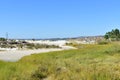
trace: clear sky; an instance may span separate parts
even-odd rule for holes
[[[71,37],[99,35],[104,35],[106,31],[116,28],[120,29],[120,0],[0,0],[0,37],[4,37],[6,32],[8,32],[10,38],[47,38],[66,37]]]

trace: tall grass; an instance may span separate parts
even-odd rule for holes
[[[77,47],[78,47],[82,46],[83,47],[76,50],[60,51],[47,53],[45,54],[36,54],[22,58],[20,61],[14,63],[10,62],[0,62],[0,80],[120,80],[120,54],[119,49],[120,51],[120,45],[115,43],[111,43],[113,44],[99,45],[77,45]]]

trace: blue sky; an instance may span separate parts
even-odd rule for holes
[[[0,0],[0,37],[4,37],[6,32],[8,32],[10,38],[47,38],[66,37],[72,37],[85,36],[104,35],[106,31],[109,31],[116,28],[120,29],[120,0]]]

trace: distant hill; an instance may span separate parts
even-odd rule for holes
[[[59,40],[64,40],[77,39],[84,39],[89,38],[87,39],[99,38],[103,38],[105,37],[101,35],[99,36],[85,36],[75,37],[63,38],[50,38],[38,39],[33,38],[29,39],[31,38],[27,39],[28,38],[24,39],[14,39],[17,40],[50,40],[54,41]]]

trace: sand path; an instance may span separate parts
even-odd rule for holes
[[[16,50],[2,51],[0,53],[0,60],[4,61],[15,62],[21,59],[22,57],[27,56],[33,54],[37,54],[49,52],[56,51],[66,50],[71,49],[75,49],[75,48],[68,46],[62,46],[62,48],[60,49],[54,49],[56,48],[52,49],[44,49],[30,50]]]

